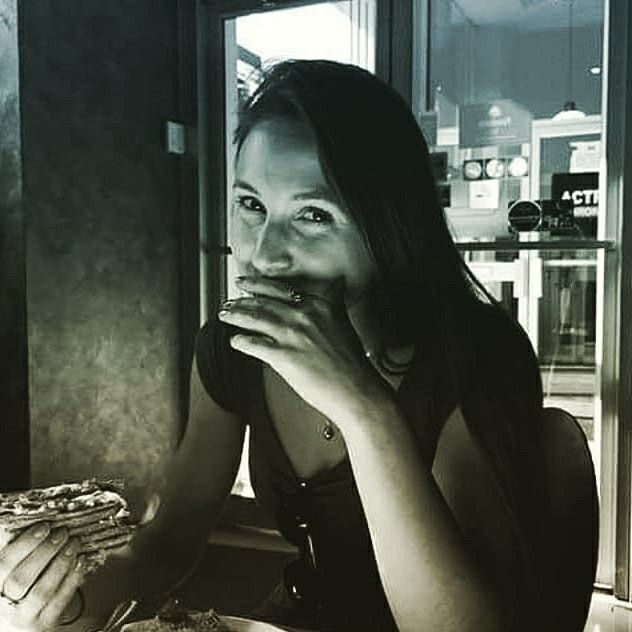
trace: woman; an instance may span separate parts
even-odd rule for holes
[[[251,426],[251,476],[259,504],[275,518],[283,535],[298,546],[302,556],[286,568],[281,583],[257,612],[260,618],[317,630],[527,630],[537,610],[543,571],[539,520],[544,508],[540,438],[542,395],[537,361],[526,335],[495,303],[466,269],[451,239],[435,190],[426,144],[408,107],[389,86],[357,67],[325,61],[287,61],[274,66],[245,105],[237,131],[231,245],[240,273],[241,297],[226,302],[199,334],[192,372],[190,423],[164,484],[157,518],[137,538],[135,563],[161,549],[161,568],[172,567],[172,578],[191,567],[234,480],[246,425]],[[4,590],[26,611],[36,574],[16,573],[16,559],[29,560],[40,572],[47,561],[34,539],[7,546],[13,564],[0,564]],[[47,586],[36,591],[42,603],[67,604],[69,574],[48,572]],[[34,629],[44,629],[33,604],[27,619]],[[166,551],[178,549],[180,562],[172,564]]]

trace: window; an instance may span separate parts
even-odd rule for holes
[[[540,359],[546,406],[559,406],[576,416],[589,442],[601,490],[602,538],[598,581],[612,585],[614,572],[605,549],[612,546],[614,464],[615,449],[612,430],[604,426],[602,393],[608,340],[614,330],[606,320],[606,298],[613,290],[606,269],[611,269],[612,244],[601,190],[606,177],[602,146],[606,119],[602,107],[602,55],[605,3],[601,0],[574,0],[491,3],[485,0],[417,0],[415,8],[415,40],[413,66],[413,108],[430,146],[448,221],[468,265],[527,331]]]

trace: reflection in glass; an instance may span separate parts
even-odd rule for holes
[[[464,259],[489,291],[526,330],[539,357],[544,391],[544,405],[561,407],[575,416],[586,434],[596,466],[600,463],[600,434],[597,428],[599,417],[600,396],[595,353],[597,322],[597,251],[525,251],[493,251],[464,252]],[[532,280],[539,277],[538,288],[533,283],[525,284],[527,270]]]
[[[417,39],[427,34],[428,41],[415,49],[428,52],[427,82],[414,84],[422,93],[415,111],[432,151],[446,156],[448,165],[446,181],[441,183],[441,194],[453,234],[460,241],[511,239],[507,218],[508,208],[515,202],[529,199],[554,209],[560,191],[573,198],[593,184],[563,179],[566,174],[592,173],[598,181],[600,125],[602,98],[601,66],[605,3],[601,0],[572,0],[573,20],[569,23],[569,0],[561,2],[509,3],[490,3],[485,0],[458,2],[451,0],[417,0],[420,7],[428,5],[427,26],[417,25]],[[595,239],[597,235],[597,205],[575,200],[571,223],[563,232],[543,230],[540,239],[563,238]],[[578,129],[576,120],[555,120],[555,115],[569,98],[569,81],[577,107],[586,114],[587,131]],[[572,38],[573,56],[569,58],[568,41]]]

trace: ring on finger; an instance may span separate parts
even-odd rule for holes
[[[299,304],[303,302],[304,298],[303,294],[292,286],[289,282],[286,286],[291,301],[296,304]]]

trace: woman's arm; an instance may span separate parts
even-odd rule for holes
[[[367,519],[381,579],[398,627],[403,632],[427,629],[455,632],[503,630],[503,610],[508,607],[493,580],[493,571],[484,569],[474,553],[472,532],[493,533],[505,541],[508,533],[494,523],[494,517],[501,514],[500,499],[487,465],[469,437],[459,407],[455,410],[446,423],[437,451],[433,478],[431,465],[422,461],[413,435],[391,396],[383,394],[377,401],[372,395],[365,400],[359,400],[347,418],[339,419],[339,425],[345,428],[345,438],[356,482]],[[479,509],[483,507],[495,509],[490,515]]]
[[[432,464],[423,462],[413,433],[396,403],[392,389],[365,357],[362,344],[350,321],[340,293],[341,283],[332,286],[327,296],[308,295],[298,304],[291,302],[286,284],[269,279],[241,279],[241,288],[254,295],[230,301],[223,305],[218,318],[240,330],[231,339],[232,347],[268,364],[308,403],[337,425],[344,438],[367,519],[381,578],[398,626],[403,632],[425,630],[459,632],[500,630],[508,603],[495,583],[494,564],[484,563],[475,542],[466,540],[473,527],[483,531],[495,519],[483,516],[473,518],[463,511],[451,510],[449,497],[444,497],[432,474]],[[491,477],[480,477],[481,468],[474,471],[466,458],[449,458],[443,465],[444,489],[456,489],[445,482],[462,478],[468,481],[473,502],[479,502],[496,490]],[[501,528],[503,538],[509,532]]]
[[[125,599],[134,598],[156,606],[157,598],[167,593],[188,576],[203,551],[207,537],[232,486],[238,466],[243,439],[243,426],[238,417],[221,409],[205,392],[195,365],[191,371],[189,421],[185,435],[157,489],[160,496],[160,504],[154,520],[139,529],[133,541],[131,552],[124,557],[113,557],[84,583],[81,570],[75,567],[77,543],[72,539],[66,545],[67,533],[55,543],[49,528],[40,535],[33,528],[0,550],[0,585],[10,586],[14,598],[22,597],[17,605],[11,605],[0,599],[0,630],[20,628],[32,632],[50,631],[65,607],[72,613],[77,612],[72,602],[77,586],[83,583],[86,607],[84,614],[72,627],[58,628],[70,632],[99,628],[117,603]]]
[[[156,488],[160,503],[154,519],[140,530],[134,541],[131,555],[123,559],[114,559],[85,585],[87,615],[100,620],[118,601],[129,597],[153,600],[170,592],[190,576],[203,552],[210,532],[216,523],[223,504],[230,493],[239,465],[244,433],[243,425],[237,416],[220,408],[205,391],[195,361],[191,371],[189,420],[183,439]]]

